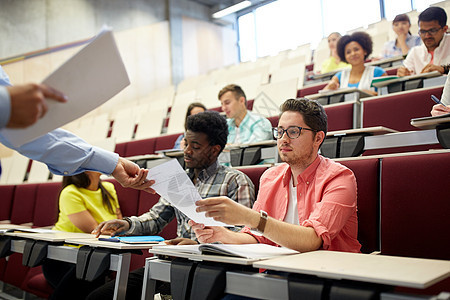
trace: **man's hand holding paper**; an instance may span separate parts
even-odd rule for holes
[[[150,169],[147,176],[147,180],[154,180],[155,184],[151,186],[155,191],[183,213],[191,219],[198,223],[202,223],[208,226],[224,226],[224,223],[215,221],[211,218],[206,217],[204,213],[198,213],[196,210],[196,202],[201,199],[201,197],[194,185],[176,159],[173,159]]]

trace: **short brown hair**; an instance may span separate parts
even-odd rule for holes
[[[239,97],[244,97],[245,101],[245,104],[247,104],[247,99],[245,94],[243,90],[239,85],[234,84],[230,84],[224,87],[219,91],[218,97],[219,101],[220,99],[224,94],[228,92],[232,92],[236,98],[237,99],[241,98]]]
[[[299,98],[295,99],[288,99],[280,106],[281,114],[287,111],[291,111],[298,112],[302,115],[305,123],[312,129],[316,131],[323,131],[326,136],[327,130],[327,116],[324,109],[320,103],[315,100],[311,100],[304,98]]]

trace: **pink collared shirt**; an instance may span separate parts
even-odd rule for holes
[[[300,225],[313,228],[323,241],[321,249],[337,251],[354,252],[360,252],[360,244],[357,239],[358,228],[357,211],[357,191],[356,180],[351,170],[327,158],[318,155],[314,162],[298,177],[297,192],[297,202]],[[289,194],[289,184],[292,172],[288,164],[282,164],[266,171],[261,177],[258,197],[253,207],[256,211],[265,210],[270,217],[283,221],[287,213]],[[261,243],[277,245],[265,237],[253,235]],[[242,232],[251,234],[249,227],[245,227]]]

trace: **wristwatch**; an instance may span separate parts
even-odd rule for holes
[[[261,233],[264,233],[265,228],[268,217],[268,215],[266,211],[260,210],[260,220],[258,225],[256,229]]]

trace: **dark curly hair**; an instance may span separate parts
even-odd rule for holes
[[[199,113],[195,115],[192,115],[187,118],[186,129],[193,132],[200,132],[205,133],[208,137],[210,146],[220,145],[222,151],[226,145],[228,134],[228,126],[225,118],[215,111],[204,111],[206,112]]]
[[[371,38],[370,35],[364,32],[355,32],[352,34],[341,37],[337,44],[337,52],[342,62],[348,63],[347,62],[345,58],[345,49],[346,45],[353,41],[356,42],[361,45],[361,46],[366,52],[364,59],[368,59],[366,58],[372,53],[373,47],[373,43]]]

